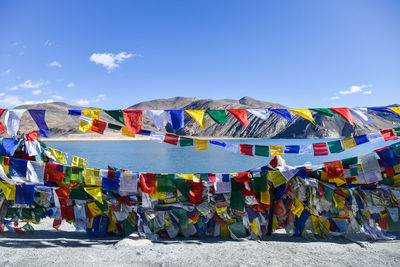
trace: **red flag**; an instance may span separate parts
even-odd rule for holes
[[[166,135],[165,133],[164,142],[166,143],[173,144],[171,145],[176,145],[178,144],[179,136],[172,134],[167,133]]]
[[[125,123],[130,132],[135,133],[139,132],[141,130],[142,118],[142,110],[123,110],[123,115]]]
[[[107,123],[103,121],[96,119],[94,119],[91,127],[91,131],[96,132],[100,134],[103,134],[105,129],[106,129]]]
[[[190,180],[186,181],[186,182],[191,184],[191,188],[189,194],[189,201],[193,204],[195,205],[200,204],[202,203],[202,199],[203,183],[201,182],[194,182]]]
[[[247,119],[247,111],[244,109],[227,109],[242,125],[247,126],[249,125],[249,123]]]
[[[246,155],[250,156],[254,156],[253,151],[253,145],[245,144],[240,144],[240,153]]]
[[[327,144],[325,143],[313,143],[314,155],[315,156],[321,156],[328,155],[328,151]]]
[[[33,141],[38,140],[37,135],[38,137],[38,131],[33,131],[25,135],[26,139],[29,141]]]
[[[156,184],[157,178],[156,174],[150,173],[141,173],[140,176],[140,186],[143,193],[147,193],[151,194],[156,193]]]
[[[6,131],[6,129],[4,125],[0,122],[0,133],[2,133]],[[2,115],[6,110],[7,109],[0,109],[0,119]]]
[[[380,132],[382,135],[385,141],[393,140],[397,140],[399,138],[394,134],[393,129],[385,129]]]
[[[351,113],[349,109],[347,108],[329,108],[331,111],[339,115],[351,125],[354,127],[354,126]]]
[[[342,164],[340,160],[335,160],[337,161],[324,162],[324,165],[328,180],[328,181],[336,178],[340,178],[344,177],[344,170]]]

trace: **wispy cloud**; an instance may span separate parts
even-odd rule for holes
[[[52,103],[55,101],[52,99],[48,99],[46,100],[32,100],[24,101],[23,104],[28,105],[43,103]]]
[[[48,64],[47,65],[47,66],[52,67],[56,67],[61,68],[62,66],[58,61],[54,61]]]
[[[37,81],[27,80],[26,81],[20,84],[16,85],[13,86],[6,89],[6,90],[11,91],[15,91],[19,89],[20,88],[32,89],[36,89],[41,88],[41,87],[49,84],[51,82],[42,80]]]
[[[55,44],[55,42],[48,40],[47,39],[44,43],[44,46],[49,47],[56,45]]]
[[[119,64],[128,59],[134,56],[141,56],[138,54],[134,54],[123,52],[121,52],[117,54],[107,53],[94,53],[90,56],[89,60],[97,64],[100,64],[104,66],[109,71],[113,70],[119,67]]]
[[[19,86],[17,85],[10,87],[5,90],[11,91],[15,91],[19,89]]]
[[[32,92],[33,95],[40,95],[42,92],[42,90],[38,89],[34,90]]]
[[[343,95],[359,93],[364,91],[364,89],[372,87],[372,85],[354,85],[350,87],[346,90],[339,91],[339,94]],[[369,92],[370,90],[372,94],[372,92],[370,89]]]
[[[75,83],[73,82],[71,82],[66,85],[68,86],[66,87],[71,88],[75,86]]]
[[[92,103],[97,103],[105,100],[106,96],[105,94],[99,94],[96,98],[89,100],[91,99],[83,98],[74,100],[74,102],[78,105],[83,106],[87,106],[91,104]]]
[[[333,100],[337,100],[341,98],[338,96],[333,96],[328,99]]]
[[[8,69],[2,72],[0,72],[0,77],[3,77],[7,75],[11,72],[11,69]]]
[[[363,91],[363,94],[372,94],[372,90],[365,90],[367,91]]]
[[[1,107],[10,108],[21,105],[28,105],[42,103],[50,103],[54,102],[54,99],[53,98],[41,100],[29,100],[23,101],[19,95],[8,95],[4,93],[0,93],[1,98],[0,99],[0,105]]]
[[[54,95],[53,94],[52,98],[57,100],[61,100],[64,98],[62,96]]]

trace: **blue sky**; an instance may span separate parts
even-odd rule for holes
[[[186,0],[132,1],[34,1],[0,0],[0,107],[7,108],[24,103],[62,101],[73,104],[106,108],[124,108],[135,103],[152,99],[179,96],[220,99],[227,98],[238,99],[246,95],[262,100],[281,103],[292,108],[358,106],[373,106],[400,103],[400,0],[353,1],[349,0],[259,1]]]

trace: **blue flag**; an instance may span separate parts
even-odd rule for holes
[[[44,137],[49,137],[49,129],[45,121],[45,110],[28,110],[31,116],[39,128],[39,130],[40,134]]]
[[[289,112],[287,109],[269,109],[269,111],[287,120],[291,122],[293,122],[293,121]]]
[[[165,110],[166,115],[169,123],[174,130],[177,130],[181,128],[184,128],[184,110]]]

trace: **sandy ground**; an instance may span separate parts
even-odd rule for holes
[[[0,266],[82,266],[168,266],[257,266],[265,265],[278,266],[335,266],[339,265],[343,266],[400,266],[400,240],[369,243],[364,247],[352,242],[336,239],[312,241],[294,237],[289,238],[280,234],[275,234],[267,241],[236,241],[221,239],[207,238],[202,240],[196,239],[183,239],[153,241],[139,238],[135,235],[122,239],[113,237],[102,239],[88,239],[85,233],[74,232],[74,227],[64,222],[59,232],[50,229],[51,221],[46,219],[43,224],[37,225],[35,233],[22,235],[6,232],[0,235]]]

